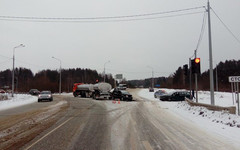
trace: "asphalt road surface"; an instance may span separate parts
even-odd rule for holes
[[[87,98],[75,98],[71,95],[67,96],[55,96],[53,102],[37,103],[25,106],[23,111],[20,106],[19,111],[8,110],[8,112],[0,112],[0,149],[12,149],[35,150],[86,150],[104,150],[108,149],[121,150],[129,149],[138,150],[152,150],[156,149],[167,150],[227,150],[233,150],[238,148],[233,147],[223,139],[214,135],[205,132],[192,123],[184,120],[167,111],[155,103],[139,97],[136,94],[137,91],[133,90],[130,92],[135,96],[135,101],[129,102],[122,101],[98,100],[94,100]],[[17,124],[18,126],[14,128]]]

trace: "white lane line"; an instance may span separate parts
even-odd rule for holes
[[[56,130],[65,124],[69,121],[75,117],[72,117],[70,118],[64,122],[54,129],[53,130],[49,132],[38,140],[25,149],[26,150],[30,149],[32,147],[43,139]]]

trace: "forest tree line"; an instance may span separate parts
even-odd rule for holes
[[[237,60],[226,60],[225,62],[221,62],[217,64],[217,66],[213,69],[214,79],[214,89],[216,89],[216,73],[217,71],[218,90],[221,91],[231,91],[231,85],[228,80],[229,75],[230,76],[240,76],[240,60],[236,61]],[[183,67],[179,67],[175,72],[168,77],[162,77],[154,78],[154,85],[160,85],[161,88],[165,88],[184,89],[189,89],[190,87],[190,71],[188,68],[188,72],[187,76],[184,75],[184,71]],[[198,78],[198,89],[201,90],[208,90],[210,89],[209,70],[208,70],[198,75],[197,80]],[[151,78],[147,78],[149,79],[139,80],[134,80],[128,81],[129,86],[132,87],[142,87],[147,88],[151,86]],[[195,79],[193,75],[192,76],[192,88],[195,87]]]
[[[29,69],[23,68],[15,68],[15,88],[16,92],[27,92],[31,89],[46,90],[50,90],[53,92],[58,92],[59,88],[59,75],[60,75],[58,70],[44,70],[40,71],[35,74]],[[98,73],[96,70],[76,68],[77,69],[62,69],[62,92],[71,92],[74,83],[84,83],[95,84],[97,80],[102,83],[103,79],[103,75]],[[220,62],[213,70],[214,76],[214,87],[216,90],[216,71],[217,69],[218,87],[219,91],[231,91],[231,86],[228,80],[229,76],[240,76],[240,61],[232,60],[228,60],[224,62]],[[190,89],[190,76],[189,69],[186,77],[184,73],[183,67],[179,67],[175,72],[168,77],[160,77],[154,78],[154,83],[155,87],[167,88],[184,89]],[[0,87],[2,88],[7,87],[11,90],[12,80],[12,70],[8,69],[0,72]],[[209,70],[198,74],[198,90],[209,90],[210,85],[209,82]],[[147,88],[151,86],[151,78],[141,80],[132,80],[128,81],[124,80],[124,83],[128,83],[128,87],[142,87]],[[113,87],[115,81],[111,74],[107,74],[106,77],[106,82],[110,83]],[[192,78],[192,87],[195,87],[195,80],[193,75]]]
[[[29,69],[23,68],[16,68],[15,71],[15,91],[18,92],[27,92],[31,89],[37,89],[41,91],[44,90],[49,90],[53,92],[58,92],[59,88],[59,80],[60,74],[58,70],[44,70],[40,71],[35,74]],[[75,69],[62,69],[61,73],[62,85],[62,91],[65,92],[71,92],[74,83],[82,83],[95,84],[96,82],[97,81],[102,82],[103,80],[103,75],[98,73],[96,70],[86,69],[77,68]],[[12,70],[6,69],[8,70],[1,71],[0,74],[0,87],[2,88],[6,88],[11,89],[12,81]],[[106,82],[110,83],[110,84],[114,85],[114,80],[112,76],[113,75],[106,75]]]

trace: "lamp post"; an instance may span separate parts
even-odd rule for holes
[[[14,69],[15,57],[15,50],[16,48],[25,47],[25,45],[21,44],[13,48],[13,63],[12,76],[12,97],[14,97],[14,75],[15,73],[14,71],[15,67]]]
[[[153,67],[147,66],[147,67],[152,69],[152,83],[151,87],[154,88],[154,72]]]
[[[105,81],[105,65],[108,63],[110,63],[110,61],[108,61],[104,63],[104,83]]]
[[[53,59],[55,59],[60,62],[60,71],[59,69],[60,73],[59,84],[59,94],[61,94],[61,60],[52,56]]]

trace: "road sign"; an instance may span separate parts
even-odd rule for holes
[[[240,76],[229,76],[229,82],[240,82]]]
[[[116,74],[116,79],[120,79],[119,80],[123,79],[123,75],[121,74]]]

